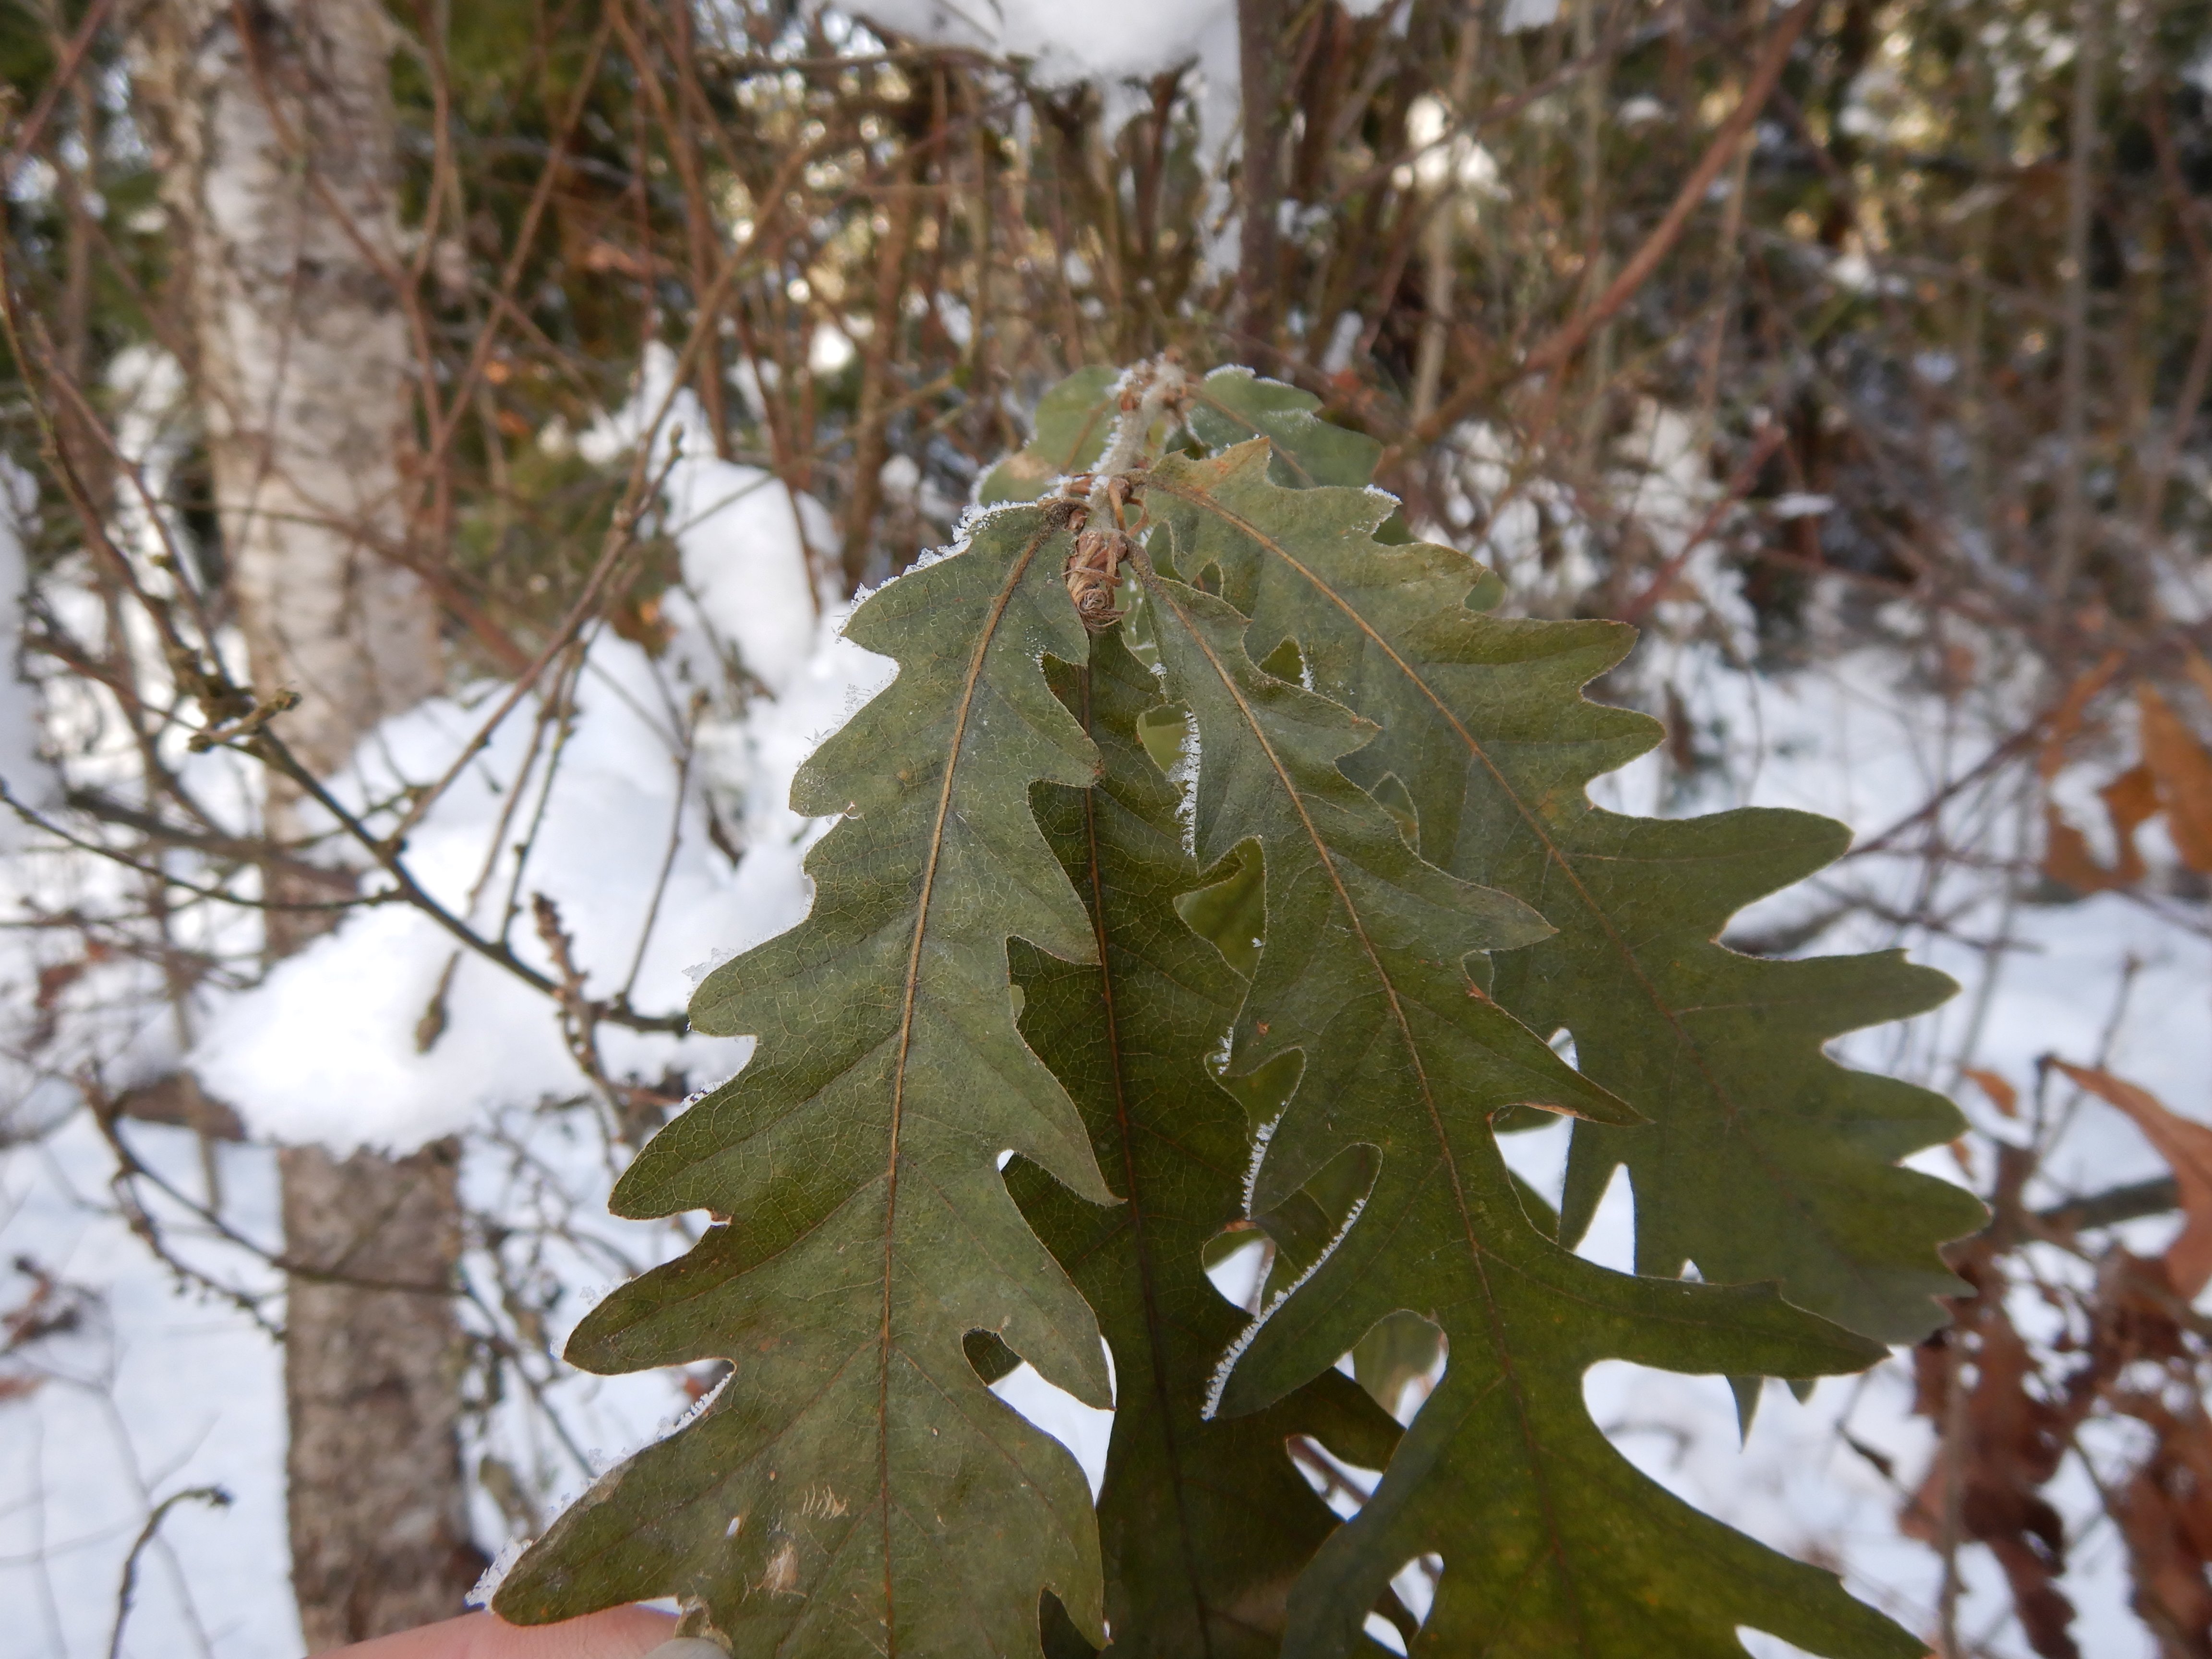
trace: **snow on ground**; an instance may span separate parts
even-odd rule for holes
[[[115,1625],[123,1569],[153,1504],[190,1488],[220,1486],[229,1504],[179,1503],[143,1554],[120,1654],[136,1658],[290,1659],[301,1650],[289,1589],[283,1506],[284,1443],[281,1351],[265,1328],[217,1291],[179,1280],[119,1219],[104,1189],[114,1163],[88,1115],[80,1113],[34,1149],[0,1160],[0,1255],[94,1291],[71,1327],[22,1348],[5,1376],[37,1381],[31,1392],[0,1401],[0,1603],[22,1616],[0,1621],[0,1659],[106,1654]],[[494,1255],[479,1240],[463,1264],[474,1298],[462,1308],[465,1324],[517,1334],[501,1313],[545,1295],[544,1346],[554,1352],[602,1291],[682,1249],[688,1240],[677,1225],[618,1221],[604,1209],[612,1176],[601,1130],[587,1110],[505,1112],[469,1139],[463,1170],[464,1200],[475,1212],[501,1215],[511,1230]],[[546,1516],[635,1447],[665,1431],[691,1401],[676,1371],[599,1378],[525,1359],[509,1372],[507,1395],[469,1438],[467,1463],[497,1458]],[[274,1152],[262,1145],[215,1147],[224,1219],[245,1247],[218,1238],[182,1206],[143,1188],[168,1252],[216,1283],[263,1299],[266,1316],[282,1317],[277,1278],[261,1256],[279,1243]],[[197,1140],[179,1129],[126,1126],[131,1148],[191,1200],[205,1198]],[[473,1516],[479,1538],[494,1549],[518,1528],[479,1486]],[[0,1285],[0,1308],[20,1305],[30,1283],[21,1271]]]
[[[300,1645],[289,1593],[283,1504],[283,1400],[276,1346],[247,1315],[206,1293],[179,1285],[115,1213],[104,1188],[113,1162],[88,1115],[79,1113],[59,1132],[0,1161],[0,1257],[17,1267],[0,1285],[0,1307],[16,1308],[32,1288],[23,1263],[98,1293],[68,1328],[28,1346],[8,1374],[37,1386],[0,1405],[0,1656],[14,1659],[107,1653],[124,1565],[154,1503],[197,1486],[220,1486],[232,1499],[226,1507],[179,1502],[143,1554],[121,1653],[139,1659],[217,1654],[227,1659],[290,1659]],[[273,1157],[265,1147],[219,1146],[216,1154],[231,1224],[267,1245],[277,1231]],[[187,1227],[173,1242],[188,1259],[252,1290],[269,1290],[275,1277],[246,1253]],[[198,1149],[184,1131],[141,1127],[131,1137],[141,1155],[187,1189],[198,1186]]]
[[[606,631],[592,641],[573,684],[559,678],[517,703],[502,683],[431,701],[379,726],[331,792],[380,836],[390,832],[411,795],[466,762],[407,837],[409,872],[439,903],[549,977],[560,972],[531,912],[537,894],[554,901],[592,997],[623,993],[641,1012],[680,1012],[690,989],[686,970],[781,932],[803,915],[808,890],[799,863],[819,829],[787,810],[791,778],[807,751],[888,678],[890,663],[842,640],[842,615],[816,595],[806,544],[827,543],[827,516],[758,470],[676,453],[672,434],[705,429],[690,392],[666,398],[673,359],[657,348],[634,402],[581,441],[605,462],[639,439],[639,411],[666,409],[652,463],[666,470],[666,526],[680,549],[686,584],[662,601],[676,635],[657,656]],[[501,966],[465,950],[421,909],[389,903],[360,911],[214,1012],[190,1058],[198,1076],[258,1133],[278,1139],[404,1151],[471,1124],[495,1106],[573,1095],[580,1081],[550,1001]],[[719,1081],[742,1064],[748,1042],[629,1030],[611,1023],[599,1032],[605,1068],[618,1079],[681,1073],[695,1086]],[[733,808],[744,856],[733,865],[708,824],[717,804]],[[762,694],[735,702],[722,674],[731,653]]]

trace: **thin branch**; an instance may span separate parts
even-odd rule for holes
[[[119,1659],[125,1626],[133,1606],[139,1559],[153,1540],[162,1522],[174,1508],[185,1502],[202,1503],[216,1509],[228,1508],[234,1500],[227,1489],[211,1485],[182,1489],[157,1503],[129,1549],[122,1571],[117,1601],[117,1612],[107,1650],[107,1659]]]

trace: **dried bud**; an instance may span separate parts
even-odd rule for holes
[[[1121,613],[1112,603],[1121,563],[1133,548],[1130,538],[1121,531],[1105,528],[1085,528],[1077,538],[1065,570],[1065,581],[1079,615],[1092,632],[1102,631],[1120,619]]]

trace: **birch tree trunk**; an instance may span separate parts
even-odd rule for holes
[[[189,311],[228,577],[258,694],[290,685],[304,699],[276,728],[310,769],[333,772],[374,724],[440,687],[436,609],[404,562],[411,370],[396,209],[398,150],[388,77],[391,27],[376,0],[157,0],[147,13],[137,64],[161,121],[164,169]],[[462,1345],[451,1297],[462,1242],[453,1147],[447,1143],[403,1159],[293,1147],[280,1153],[287,1253],[314,1269],[290,1284],[285,1343],[289,1527],[295,1589],[311,1651],[456,1613],[483,1561],[468,1540],[458,1435]],[[285,839],[298,828],[297,793],[273,775],[264,805],[267,833]],[[315,926],[270,911],[267,948],[279,956],[301,945]]]

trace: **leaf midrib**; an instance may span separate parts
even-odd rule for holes
[[[1203,654],[1234,702],[1308,835],[1352,930],[1370,964],[1399,1030],[1449,1183],[1469,1258],[1480,1288],[1495,1359],[1512,1396],[1531,1476],[1540,1504],[1547,1547],[1570,1595],[1583,1649],[1589,1646],[1577,1575],[1565,1553],[1545,1461],[1535,1437],[1528,1398],[1504,1333],[1503,1317],[1487,1268],[1487,1253],[1474,1226],[1449,1132],[1433,1096],[1426,1069],[1395,987],[1304,799],[1242,691],[1201,632],[1165,589],[1147,558],[1139,551],[1136,566],[1148,592],[1173,614]]]
[[[967,727],[988,652],[1008,607],[1037,550],[1060,527],[1048,520],[1041,524],[1012,562],[975,642],[957,704],[936,811],[929,836],[902,993],[897,1054],[894,1065],[887,1152],[883,1233],[882,1306],[878,1353],[878,1469],[886,1659],[896,1659],[898,1646],[892,1542],[889,1397],[894,1321],[893,1272],[905,1083],[921,973],[921,961],[957,778],[960,773]]]
[[[1150,1352],[1148,1360],[1182,1547],[1181,1556],[1203,1651],[1212,1659],[1211,1608],[1196,1573],[1197,1549],[1185,1493],[1186,1481],[1164,1358],[1170,1330],[1159,1312],[1143,1189],[1138,1176],[1135,1132],[1128,1110],[1113,969],[1105,918],[1105,893],[1097,817],[1097,790],[1082,793],[1091,918],[1098,961],[1105,1041],[1117,1134],[1122,1150],[1127,1213]],[[1093,734],[1091,669],[1080,670],[1082,726],[1087,736]]]

